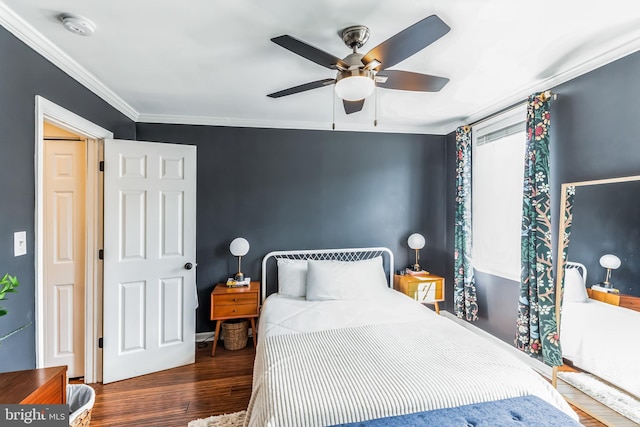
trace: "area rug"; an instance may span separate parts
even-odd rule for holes
[[[579,390],[615,411],[639,424],[640,424],[640,400],[639,400],[608,385],[599,380],[590,374],[578,372],[559,372],[558,377],[570,384]]]
[[[242,427],[246,415],[246,411],[242,411],[233,413],[214,416],[204,419],[199,419],[188,422],[188,427]]]

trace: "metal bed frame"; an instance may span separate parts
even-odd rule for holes
[[[262,265],[261,296],[261,303],[265,300],[268,295],[270,289],[274,289],[271,293],[277,292],[277,260],[281,259],[304,260],[324,260],[347,261],[357,261],[371,259],[379,256],[383,256],[383,264],[389,277],[388,284],[391,288],[393,286],[394,264],[394,256],[390,249],[383,247],[370,247],[366,248],[323,249],[313,250],[301,250],[273,251],[269,253],[263,258]],[[268,286],[272,282],[276,283],[276,286]],[[275,280],[273,277],[274,273],[275,272]]]
[[[587,270],[585,265],[580,263],[576,262],[567,261],[565,264],[565,269],[578,269],[583,279],[583,281],[586,287]]]

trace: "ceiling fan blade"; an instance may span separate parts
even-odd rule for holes
[[[352,101],[343,100],[344,109],[346,114],[350,114],[361,111],[364,105],[365,100],[363,98],[362,100]]]
[[[397,70],[385,70],[378,73],[376,77],[377,86],[382,88],[411,91],[430,92],[438,92],[449,82],[448,78]],[[387,81],[382,81],[385,77]]]
[[[330,85],[335,83],[335,79],[324,79],[289,88],[284,90],[269,94],[266,96],[273,98],[277,98],[298,93]]]
[[[286,49],[322,66],[331,69],[338,69],[345,70],[350,67],[341,59],[288,35],[283,35],[271,39],[271,41]]]
[[[362,63],[365,65],[375,59],[383,64],[376,69],[386,69],[395,65],[423,49],[443,36],[450,31],[450,27],[446,24],[436,15],[431,15],[398,33],[380,44],[368,52],[362,59]]]

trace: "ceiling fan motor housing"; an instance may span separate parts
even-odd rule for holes
[[[346,45],[352,49],[361,48],[367,41],[369,39],[370,31],[367,26],[361,25],[354,25],[356,26],[351,26],[344,29],[341,34],[343,41]]]

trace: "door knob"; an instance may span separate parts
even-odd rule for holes
[[[189,262],[187,262],[184,266],[185,269],[187,270],[191,270],[193,268],[193,264]]]

